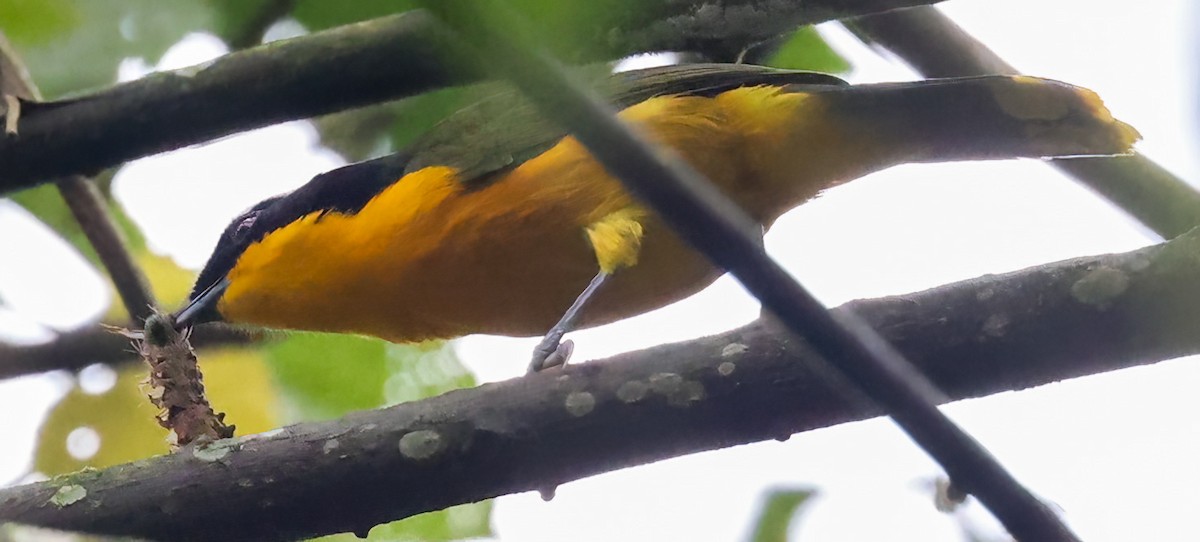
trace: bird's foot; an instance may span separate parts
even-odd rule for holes
[[[528,370],[529,375],[553,367],[566,365],[574,350],[574,343],[570,339],[562,341],[563,332],[553,331],[547,334],[535,349]]]

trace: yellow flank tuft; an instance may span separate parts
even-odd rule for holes
[[[600,270],[606,273],[612,273],[623,268],[631,267],[637,264],[644,229],[640,220],[646,216],[646,212],[638,207],[630,207],[613,213],[586,227],[586,233],[595,253]]]

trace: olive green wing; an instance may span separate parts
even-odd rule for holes
[[[450,116],[409,147],[406,173],[432,166],[447,166],[455,168],[466,187],[476,189],[486,186],[495,176],[546,151],[567,135],[566,131],[541,117],[523,96],[506,85],[491,84],[498,87],[496,93]],[[690,64],[653,68],[610,74],[606,67],[592,68],[584,72],[585,79],[592,83],[599,93],[619,110],[656,96],[667,95],[693,95],[712,96],[738,87],[764,85],[815,86],[843,86],[845,82],[833,76],[818,73],[780,70],[758,66],[729,64]]]

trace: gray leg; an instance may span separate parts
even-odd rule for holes
[[[535,373],[550,367],[565,364],[573,349],[573,345],[571,341],[562,342],[562,337],[568,332],[573,330],[584,307],[611,275],[611,274],[600,271],[567,310],[559,321],[550,329],[535,349],[527,373]]]

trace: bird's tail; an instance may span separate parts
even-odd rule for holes
[[[1095,93],[1086,89],[1051,80],[1024,76],[998,76],[988,76],[840,87],[804,91],[825,95],[821,101],[835,117],[858,123],[857,131],[884,137],[878,139],[896,142],[894,162],[973,160],[1024,157],[1065,157],[1126,154],[1141,136],[1134,128],[1114,118]]]

